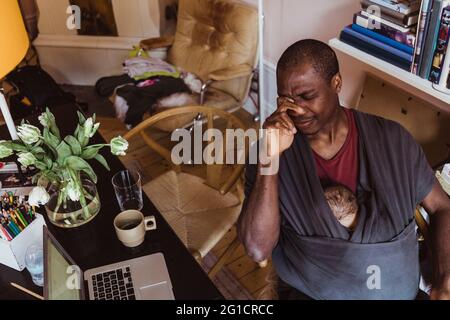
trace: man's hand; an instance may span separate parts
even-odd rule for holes
[[[432,300],[450,300],[450,279],[446,279],[448,280],[441,281],[441,282],[438,287],[433,287],[431,291],[430,298]]]
[[[286,111],[293,108],[290,103],[287,99],[279,98],[279,105],[277,111],[270,116],[265,122],[262,129],[266,129],[266,140],[268,144],[268,156],[271,158],[279,156],[292,145],[297,130],[292,120],[288,115]]]
[[[433,286],[430,298],[434,300],[450,300],[450,243],[449,239],[450,229],[450,201],[447,195],[443,190],[438,181],[436,180],[432,190],[425,198],[421,204],[430,215],[430,237],[432,250],[433,264],[433,277],[432,286]]]

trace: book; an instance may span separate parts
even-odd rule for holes
[[[395,11],[382,6],[377,6],[380,10],[381,18],[400,25],[408,27],[418,23],[419,10],[406,15]],[[362,0],[361,3],[363,10],[373,15],[377,15],[377,12],[373,10],[373,4],[368,0]]]
[[[439,84],[440,82],[441,74],[444,67],[444,63],[445,57],[447,53],[449,45],[450,29],[450,6],[448,6],[443,9],[440,20],[439,27],[438,37],[436,43],[436,47],[435,51],[433,55],[433,61],[429,79],[432,83]],[[443,76],[447,76],[445,73]]]
[[[416,37],[416,33],[412,32],[413,28],[405,28],[401,27],[383,19],[376,20],[377,16],[372,16],[370,15],[367,17],[361,12],[354,15],[354,23],[362,27],[370,30],[384,36],[413,48],[415,47]],[[372,23],[375,21],[379,23],[376,24]]]
[[[340,37],[341,41],[376,57],[392,64],[406,71],[410,71],[411,67],[412,60],[412,56],[400,50],[391,47],[367,36],[361,34],[355,31],[350,27],[346,27],[341,33]]]
[[[420,11],[416,37],[417,41],[415,48],[414,55],[414,60],[412,68],[412,73],[417,75],[419,71],[421,60],[422,50],[423,52],[424,38],[425,34],[429,18],[430,18],[429,14],[431,11],[430,7],[431,5],[431,0],[423,0],[422,5]]]
[[[427,79],[430,74],[433,60],[432,57],[434,52],[439,30],[440,24],[440,18],[442,13],[443,7],[443,0],[433,0],[428,28],[426,32],[425,40],[422,58],[422,63],[419,69],[419,76],[422,78]]]
[[[412,12],[419,10],[420,6],[420,0],[369,0],[375,5],[380,5],[406,15]]]
[[[376,15],[370,13],[366,11],[362,10],[359,14],[365,18],[369,19],[369,23],[380,22],[378,23],[384,24],[392,28],[400,31],[405,33],[407,32],[411,32],[415,34],[416,29],[416,25],[409,26],[405,26],[397,24]]]
[[[366,28],[364,28],[356,24],[352,24],[352,29],[362,34],[369,36],[369,37],[374,39],[405,52],[412,55],[414,52],[414,48],[412,47],[396,41],[392,39],[375,32]]]
[[[441,76],[439,82],[439,86],[442,88],[446,87],[444,88],[450,89],[450,40],[449,38],[449,42],[447,45],[447,49],[442,66],[441,71]]]

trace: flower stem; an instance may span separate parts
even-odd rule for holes
[[[58,197],[56,207],[53,212],[53,219],[55,222],[57,218],[56,216],[59,209],[63,201],[63,192],[59,191],[58,193]]]
[[[74,181],[78,187],[80,192],[80,197],[79,201],[83,211],[85,219],[88,219],[90,215],[89,209],[86,202],[85,193],[86,192],[82,184],[79,172],[74,172],[73,170],[69,170],[71,176]]]

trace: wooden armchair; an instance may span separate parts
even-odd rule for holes
[[[146,120],[126,134],[125,138],[129,140],[136,136],[140,136],[147,145],[172,164],[172,169],[143,186],[143,189],[181,240],[197,259],[205,257],[208,253],[228,232],[236,222],[241,211],[244,196],[240,178],[243,172],[244,164],[230,165],[213,164],[209,165],[173,165],[170,149],[164,147],[151,137],[146,130],[160,122],[178,116],[191,115],[191,119],[196,115],[201,114],[206,120],[206,129],[218,128],[214,125],[220,123],[222,129],[245,129],[244,124],[236,116],[216,108],[201,106],[175,108],[159,113]],[[236,237],[210,271],[209,274],[212,278],[220,269],[228,258],[238,246],[240,242]],[[192,169],[196,167],[205,171],[197,170],[196,174],[186,173],[184,169]],[[231,150],[223,148],[223,157]],[[202,155],[204,149],[202,145]]]
[[[141,48],[147,50],[168,48],[168,62],[201,78],[203,85],[201,92],[197,97],[199,105],[205,105],[229,111],[233,111],[242,106],[249,93],[253,72],[257,62],[258,34],[258,14],[257,9],[237,0],[180,0],[176,35],[172,36],[142,40],[140,44]],[[176,125],[170,128],[175,129]]]

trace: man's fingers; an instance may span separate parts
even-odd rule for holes
[[[292,120],[287,113],[284,112],[280,114],[280,116],[283,120],[285,125],[287,125],[287,126],[292,133],[295,134],[297,133],[297,130]]]
[[[279,112],[288,112],[286,111],[291,110],[295,111],[299,108],[295,105],[285,104],[281,105],[277,110]]]
[[[279,121],[277,122],[276,122],[273,128],[277,130],[279,130],[279,134],[282,135],[293,135],[294,133],[287,125],[280,121]]]
[[[287,135],[295,134],[293,130],[291,128],[289,122],[284,120],[285,119],[280,118],[279,121],[276,122],[275,127],[276,129],[280,130],[280,134]]]
[[[296,111],[298,108],[298,106],[292,101],[288,99],[284,98],[278,98],[278,106],[277,111],[280,112],[286,112],[289,110],[291,110]]]
[[[277,112],[267,119],[263,127],[263,128],[267,129],[273,127],[271,128],[275,128],[282,129],[283,128],[287,130],[292,134],[296,134],[297,130],[292,120],[287,113],[283,112]]]

